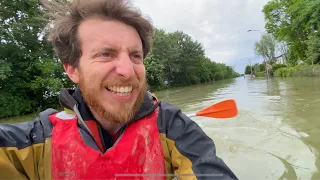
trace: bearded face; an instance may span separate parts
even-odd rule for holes
[[[84,75],[81,73],[80,79],[79,86],[82,92],[83,97],[85,101],[92,111],[102,120],[107,121],[111,123],[122,124],[132,120],[135,114],[139,109],[144,100],[144,96],[146,92],[146,80],[145,78],[140,81],[136,78],[128,82],[123,81],[121,77],[117,79],[115,78],[106,80],[100,83],[100,87],[93,87],[90,82],[93,82],[94,80],[85,81]],[[130,96],[133,90],[137,92],[138,95],[135,101],[114,100],[111,96],[119,96],[121,97]],[[121,92],[121,88],[128,88],[128,91],[124,92]]]
[[[96,18],[90,18],[80,23],[77,34],[81,45],[81,55],[78,67],[73,67],[65,64],[65,68],[71,80],[79,85],[84,99],[95,117],[101,124],[110,123],[124,123],[131,120],[142,104],[146,90],[146,77],[145,68],[143,64],[143,56],[144,58],[142,43],[139,35],[134,28],[118,21],[113,21]]]

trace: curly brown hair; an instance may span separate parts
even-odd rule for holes
[[[79,60],[81,53],[80,42],[77,36],[77,31],[80,23],[87,18],[95,16],[108,20],[116,20],[122,22],[135,28],[140,36],[142,42],[144,57],[146,57],[150,50],[152,42],[151,41],[154,30],[150,21],[146,18],[126,0],[72,0],[72,2],[64,3],[53,1],[43,0],[42,4],[47,11],[47,14],[49,18],[49,23],[46,29],[48,32],[47,36],[53,47],[56,54],[63,64],[68,64],[78,68]]]

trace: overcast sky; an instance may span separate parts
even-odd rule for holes
[[[206,55],[212,60],[218,62],[222,62],[233,67],[238,73],[243,73],[245,68],[249,61],[245,58],[250,56],[252,63],[262,62],[262,58],[254,54],[253,48],[254,42],[260,39],[260,32],[247,32],[248,29],[255,29],[264,32],[264,16],[262,12],[262,7],[266,4],[268,0],[132,0],[131,2],[140,9],[143,14],[151,18],[152,22],[156,27],[161,28],[169,32],[180,30],[186,33],[203,44],[205,49]]]

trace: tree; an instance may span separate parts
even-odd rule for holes
[[[319,36],[320,16],[320,0],[295,0],[291,1],[281,0],[271,0],[264,6],[263,11],[265,15],[266,23],[265,27],[269,33],[273,34],[278,41],[285,42],[288,48],[288,55],[289,63],[295,66],[298,60],[302,60],[308,62],[309,64],[313,61],[317,61],[319,52],[320,51],[317,47],[318,40]]]
[[[312,35],[311,34],[307,42],[308,48],[306,52],[307,57],[306,62],[309,64],[315,64],[320,62],[320,33]]]
[[[287,60],[288,56],[288,46],[286,42],[284,41],[280,41],[282,42],[278,42],[277,45],[277,51],[281,53],[281,55],[283,55]]]
[[[145,58],[144,62],[146,69],[147,82],[150,90],[152,91],[161,89],[164,85],[164,80],[165,82],[164,75],[164,66],[161,62],[160,64],[160,60],[155,57],[155,56],[151,54]]]
[[[265,71],[265,64],[259,64],[259,67],[260,71]]]
[[[209,58],[205,57],[200,60],[201,66],[201,71],[197,72],[199,73],[200,80],[202,84],[203,83],[207,82],[212,81],[214,77],[212,69],[213,64]]]
[[[251,68],[248,64],[245,69],[245,74],[251,74]]]
[[[276,40],[273,36],[269,34],[265,34],[264,36],[263,34],[260,40],[261,41],[256,42],[255,45],[255,52],[257,55],[261,55],[265,60],[269,60],[271,63],[275,61],[276,46],[277,44]]]
[[[260,64],[255,64],[253,67],[253,72],[256,73],[261,71],[260,66]]]
[[[61,88],[70,82],[63,73],[63,68],[55,57],[51,47],[43,37],[43,28],[47,22],[43,15],[42,9],[39,5],[37,0],[21,1],[23,0],[14,0],[10,1],[1,1],[0,20],[0,31],[1,35],[0,54],[0,99],[1,103],[0,108],[0,117],[13,116],[32,112],[49,107],[55,107],[59,105],[57,98],[58,93]]]

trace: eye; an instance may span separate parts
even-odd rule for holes
[[[111,55],[111,54],[107,52],[104,52],[102,53],[98,56],[105,57],[110,57]]]
[[[136,64],[140,64],[143,60],[143,56],[140,54],[133,54],[132,57],[132,62]]]
[[[139,54],[137,54],[133,56],[135,59],[142,59],[142,56]]]

